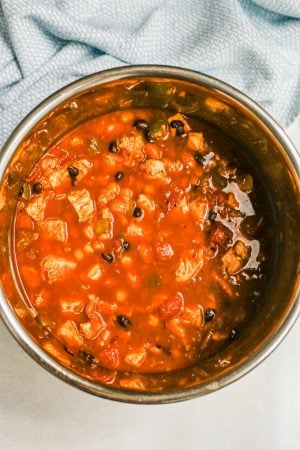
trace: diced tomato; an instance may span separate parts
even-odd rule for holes
[[[183,151],[181,157],[182,161],[185,165],[189,167],[193,167],[195,165],[195,161],[193,156],[190,152],[186,151]]]
[[[69,228],[69,229],[68,233],[70,238],[74,239],[78,239],[80,235],[80,231],[77,227],[73,225],[72,227],[72,224]]]
[[[177,293],[177,294],[166,299],[163,303],[159,308],[158,313],[159,311],[159,315],[162,320],[167,320],[173,318],[177,316],[181,313],[183,312],[184,302],[184,301],[183,297],[181,293]]]
[[[33,183],[37,181],[41,176],[41,172],[40,165],[38,164],[36,164],[27,177],[25,181],[28,183]]]
[[[156,159],[161,159],[162,155],[162,151],[160,147],[157,145],[151,143],[147,143],[144,148],[147,155],[148,156],[151,158]]]
[[[97,355],[99,360],[100,364],[102,364],[106,367],[112,369],[117,369],[120,363],[120,358],[119,351],[117,348],[110,346],[104,350]]]
[[[185,337],[186,333],[185,329],[182,324],[180,320],[180,319],[175,317],[168,321],[167,326],[170,332],[174,335],[182,339],[183,338]]]
[[[68,211],[64,211],[63,216],[66,221],[69,222],[73,221],[74,219],[75,212],[74,212],[70,210]]]
[[[189,177],[187,176],[183,177],[178,181],[178,187],[185,190],[190,186]]]
[[[26,212],[20,212],[17,217],[16,225],[20,228],[24,230],[32,230],[34,229],[34,225],[33,221],[28,215]]]
[[[53,155],[57,161],[60,166],[68,157],[68,153],[66,150],[59,147],[53,147],[49,153],[49,155]]]
[[[37,270],[30,266],[23,266],[21,269],[21,273],[22,277],[25,282],[26,285],[31,289],[37,289],[41,284],[41,278],[40,271]]]

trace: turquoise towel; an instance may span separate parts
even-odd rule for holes
[[[18,122],[38,103],[59,88],[82,76],[104,69],[126,64],[165,64],[191,68],[217,77],[241,89],[263,106],[285,127],[300,112],[300,0],[91,0],[0,0],[0,146]]]

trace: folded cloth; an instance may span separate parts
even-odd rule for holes
[[[166,64],[194,69],[221,79],[239,88],[261,104],[285,127],[300,111],[300,0],[292,0],[117,0],[0,0],[0,146],[4,142],[17,123],[38,103],[59,88],[82,76],[101,70],[126,64]]]

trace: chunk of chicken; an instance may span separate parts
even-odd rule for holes
[[[200,152],[201,154],[204,153],[205,153],[205,143],[204,138],[202,133],[198,132],[190,132],[188,137],[188,141],[187,145],[189,149]]]
[[[137,224],[133,223],[132,222],[127,228],[126,234],[129,236],[143,236],[143,230],[141,226]]]
[[[70,365],[71,363],[69,358],[64,350],[63,350],[52,342],[50,341],[46,341],[42,343],[42,346],[45,351],[53,356],[64,364],[66,365]]]
[[[136,390],[142,390],[146,389],[146,388],[143,382],[140,377],[137,377],[133,379],[126,379],[120,380],[120,385],[122,388]]]
[[[171,173],[177,173],[181,171],[182,171],[183,167],[184,167],[181,161],[179,160],[174,161],[166,159],[163,160],[165,161],[163,161],[168,172]]]
[[[80,335],[77,328],[75,323],[71,320],[68,320],[58,327],[57,332],[58,336],[62,339],[68,347],[80,347],[83,343],[83,339]]]
[[[203,310],[201,306],[198,305],[194,306],[186,307],[184,313],[183,319],[183,323],[189,326],[193,326],[197,328],[200,328],[203,324]]]
[[[72,165],[72,166],[77,168],[79,173],[76,177],[76,181],[79,181],[85,176],[92,165],[87,159],[75,160],[72,164],[67,163],[55,170],[51,169],[49,172],[48,177],[50,185],[54,188],[63,185],[66,181],[70,179],[68,171],[68,166]]]
[[[240,241],[237,241],[234,247],[236,254],[240,256],[243,260],[249,259],[250,255],[250,247],[246,245],[243,241],[239,240]]]
[[[118,143],[118,146],[121,151],[122,155],[124,159],[124,165],[132,165],[136,159],[136,161],[144,161],[146,156],[144,149],[144,142],[140,134],[134,132],[131,136],[121,138]]]
[[[228,250],[222,258],[222,262],[225,266],[226,270],[229,274],[233,274],[241,270],[247,263],[250,257],[251,253],[251,248],[246,245],[243,241],[238,241],[233,247]]]
[[[119,196],[110,203],[110,209],[114,212],[120,213],[124,215],[125,215],[132,210],[134,206],[133,197],[133,192],[128,188],[122,188],[120,192]]]
[[[141,366],[144,361],[146,357],[146,352],[144,348],[145,347],[143,347],[138,350],[138,351],[130,353],[128,353],[124,359],[124,362],[129,365],[135,368],[137,368]]]
[[[162,161],[154,159],[149,159],[144,163],[143,167],[145,171],[145,172],[149,177],[154,179],[158,179],[165,182],[169,182],[170,179],[166,176],[166,171],[164,163]]]
[[[66,242],[68,239],[67,227],[67,223],[64,221],[60,219],[49,218],[44,222],[41,224],[43,230],[46,234],[48,239],[53,239],[57,240],[61,242]]]
[[[197,221],[202,222],[204,221],[207,215],[208,211],[208,206],[207,202],[203,201],[201,198],[197,198],[190,203],[190,209],[193,215],[196,219]]]
[[[233,232],[228,228],[221,223],[222,222],[217,222],[212,232],[210,240],[213,246],[218,245],[226,249],[226,248],[231,241],[233,236]]]
[[[80,324],[80,330],[86,339],[96,339],[99,335],[100,333],[106,329],[106,324],[102,317],[100,313],[94,313],[93,315],[89,317],[90,319],[91,320]]]
[[[83,299],[77,298],[79,299],[73,298],[64,298],[64,297],[60,299],[60,304],[61,310],[63,313],[70,314],[78,314],[82,312],[85,306],[85,302]]]
[[[41,265],[42,269],[46,272],[50,281],[55,281],[62,278],[77,267],[77,263],[73,261],[65,259],[66,258],[59,257],[52,255],[50,255],[43,259]]]
[[[184,252],[180,260],[179,265],[177,269],[175,274],[176,278],[176,281],[181,282],[185,282],[197,275],[197,274],[203,265],[203,255],[204,253],[202,249],[197,249],[195,250],[191,250]]]
[[[85,236],[89,239],[93,239],[94,237],[94,231],[93,226],[89,224],[90,225],[87,225],[84,229],[83,227],[83,232]]]
[[[177,210],[179,210],[183,213],[185,214],[185,213],[189,212],[189,207],[190,209],[188,197],[187,195],[183,195],[182,197],[177,204]]]
[[[153,200],[148,196],[144,194],[140,194],[137,198],[137,205],[143,209],[146,210],[150,211],[154,211],[156,206],[154,200]]]
[[[41,222],[44,218],[44,215],[46,206],[46,202],[42,195],[38,195],[38,196],[33,197],[32,201],[31,199],[30,201],[25,209],[26,213],[37,222]]]
[[[189,201],[187,195],[181,194],[183,193],[173,192],[166,201],[166,212],[169,213],[173,211],[174,210],[181,212],[185,214],[189,211]]]
[[[234,250],[231,247],[222,258],[222,261],[226,269],[229,274],[233,274],[237,272],[242,268],[243,264],[242,260],[239,256],[235,254]]]
[[[79,190],[73,191],[68,195],[68,200],[69,200],[78,216],[79,222],[85,222],[90,219],[90,217],[95,213],[95,208],[93,200],[91,199],[89,191],[86,189]]]
[[[112,182],[101,191],[99,197],[98,196],[98,201],[101,205],[101,203],[106,204],[112,200],[117,197],[120,191],[120,187],[118,183],[114,182]]]

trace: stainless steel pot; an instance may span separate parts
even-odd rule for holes
[[[217,390],[238,379],[258,365],[276,348],[292,327],[300,311],[299,296],[299,276],[298,272],[300,215],[299,202],[299,174],[300,160],[296,150],[280,126],[256,103],[234,88],[220,81],[199,73],[174,67],[154,66],[133,66],[105,71],[84,78],[62,89],[47,99],[28,115],[14,131],[2,149],[0,157],[0,180],[5,180],[7,168],[19,168],[25,176],[34,162],[50,145],[73,127],[90,118],[114,109],[127,107],[128,99],[125,94],[118,105],[103,101],[103,87],[113,89],[117,85],[130,83],[129,90],[135,89],[136,101],[139,106],[167,106],[166,94],[153,88],[154,84],[168,80],[179,88],[182,82],[189,93],[189,101],[177,103],[177,109],[205,119],[241,145],[246,157],[256,168],[264,184],[275,229],[272,275],[264,299],[241,337],[231,345],[230,351],[234,356],[229,365],[222,366],[221,362],[226,360],[229,350],[225,349],[213,360],[215,369],[206,380],[195,385],[161,391],[145,392],[114,389],[91,381],[76,374],[53,358],[40,347],[37,341],[25,328],[8,299],[7,286],[3,282],[0,294],[0,312],[3,320],[10,332],[29,355],[54,375],[74,386],[95,395],[119,401],[138,403],[164,403],[185,400]],[[12,264],[9,252],[9,231],[3,226],[0,235],[1,253],[0,264]],[[93,111],[87,114],[82,107],[88,98],[94,102]],[[22,154],[24,168],[17,165]],[[12,199],[9,207],[15,208]]]

